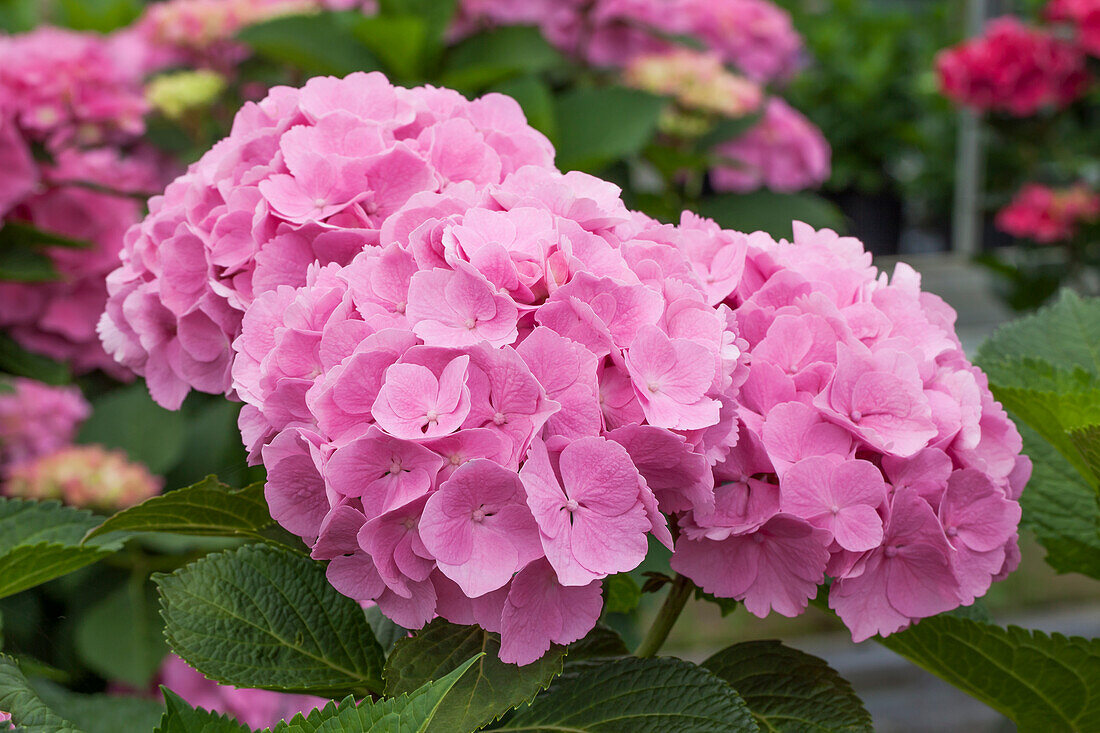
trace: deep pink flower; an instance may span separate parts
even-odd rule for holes
[[[1046,107],[1063,107],[1072,102],[1083,92],[1089,78],[1083,53],[1073,44],[1043,30],[1030,27],[1015,17],[1005,16],[990,21],[983,35],[942,51],[936,61],[942,92],[955,102],[978,110],[1003,112],[1018,116],[1031,115]]]
[[[1030,183],[1020,189],[1009,204],[997,212],[995,223],[999,229],[1014,236],[1031,239],[1040,243],[1048,243],[1071,239],[1075,236],[1080,224],[1095,222],[1100,216],[1100,196],[1084,184],[1062,189],[1053,189],[1040,184]]]
[[[526,502],[524,487],[517,474],[489,460],[475,459],[459,467],[428,500],[419,527],[428,552],[437,560],[440,571],[458,585],[469,597],[477,597],[504,586],[516,572],[543,554],[537,525]]]

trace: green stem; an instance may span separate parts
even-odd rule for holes
[[[694,588],[693,584],[687,577],[677,574],[671,586],[668,594],[657,616],[642,642],[635,651],[635,656],[645,658],[655,656],[667,638],[672,628],[687,602]]]

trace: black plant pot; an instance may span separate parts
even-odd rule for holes
[[[877,255],[892,255],[898,253],[903,221],[903,202],[895,191],[887,190],[874,194],[870,194],[851,189],[824,194],[839,207],[847,219],[849,227],[848,233],[862,240],[868,250]]]

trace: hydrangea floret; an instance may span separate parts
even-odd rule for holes
[[[97,444],[67,447],[14,466],[3,486],[3,495],[39,500],[59,500],[71,506],[111,512],[131,506],[159,493],[163,486],[163,480],[152,475],[145,466],[130,461],[123,451],[105,449]]]
[[[25,378],[0,381],[0,479],[7,477],[13,467],[51,453],[69,445],[73,440],[81,423],[90,415],[91,408],[77,387],[56,387]]]
[[[639,567],[652,539],[673,549],[672,567],[708,592],[740,601],[754,614],[799,615],[829,576],[831,604],[859,640],[972,601],[1016,564],[1017,497],[1030,471],[1019,436],[953,334],[954,313],[901,264],[892,277],[878,272],[857,240],[795,223],[793,241],[731,231],[686,212],[675,227],[626,209],[616,186],[583,173],[556,171],[546,140],[526,126],[517,107],[498,96],[470,102],[446,90],[394,88],[376,74],[313,80],[300,90],[280,89],[240,112],[232,134],[172,186],[129,240],[101,329],[112,351],[146,376],[159,401],[176,406],[189,387],[228,392],[242,399],[241,430],[252,457],[267,466],[266,498],[274,518],[308,544],[336,589],[412,629],[439,617],[501,633],[501,659],[522,665],[591,631],[602,610],[602,579]]]

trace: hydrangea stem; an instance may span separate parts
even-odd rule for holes
[[[652,657],[656,655],[667,638],[672,628],[687,602],[694,588],[693,584],[687,577],[677,574],[671,586],[668,594],[658,614],[642,642],[635,651],[635,657]]]

